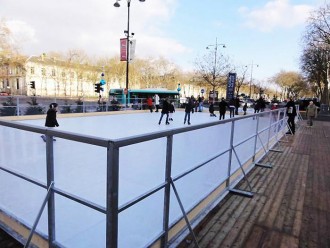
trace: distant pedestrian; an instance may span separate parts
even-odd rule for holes
[[[235,100],[233,97],[231,100],[230,98],[229,104],[230,118],[234,117],[235,109],[236,109],[235,104]]]
[[[238,110],[240,106],[240,102],[239,97],[236,97],[234,102],[235,104],[235,115],[238,115]]]
[[[185,125],[186,121],[188,121],[188,125],[192,124],[190,122],[190,112],[194,113],[193,112],[194,108],[193,103],[193,99],[188,97],[187,100],[185,107],[185,112],[184,123]]]
[[[225,115],[227,108],[228,107],[229,107],[228,103],[227,103],[223,97],[222,97],[220,102],[219,103],[219,111],[220,117],[219,115],[219,120],[224,119],[225,119]]]
[[[152,98],[149,96],[147,99],[147,104],[148,108],[150,111],[151,114],[153,111],[153,105]]]
[[[313,119],[317,117],[317,107],[312,100],[311,102],[310,100],[309,104],[306,109],[307,125],[311,127],[312,125],[313,127]]]
[[[154,112],[160,112],[158,111],[159,109],[160,98],[158,94],[155,94],[154,98],[156,111]]]
[[[245,116],[247,113],[247,104],[246,101],[243,107],[243,111]]]
[[[214,113],[214,106],[213,102],[211,102],[209,108],[209,112],[211,117],[216,117],[216,115]]]
[[[174,102],[173,102],[169,104],[169,121],[173,121],[173,114],[175,111],[175,109]]]
[[[168,118],[169,120],[169,105],[170,105],[168,101],[168,97],[167,96],[163,102],[163,105],[161,113],[161,116],[159,122],[159,126],[161,123],[162,119],[165,114],[166,116],[166,123],[165,123],[166,125],[170,124]]]
[[[202,112],[203,110],[203,96],[202,98],[199,94],[198,99],[198,112]]]
[[[47,112],[45,124],[45,126],[50,128],[59,127],[59,125],[57,119],[57,112],[58,104],[56,103],[51,103]],[[45,135],[41,135],[41,137],[46,143],[46,137]],[[53,139],[54,141],[56,140],[54,139]]]
[[[285,107],[286,107],[286,113],[288,117],[287,123],[289,128],[288,132],[285,134],[295,134],[295,116],[297,115],[296,111],[296,107],[292,97],[290,97],[290,98]]]

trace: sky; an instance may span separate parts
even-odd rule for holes
[[[194,71],[196,59],[206,54],[208,45],[225,44],[226,48],[218,47],[218,51],[224,55],[229,56],[233,64],[237,66],[248,66],[248,76],[260,81],[264,81],[281,71],[299,71],[299,59],[302,48],[302,36],[306,26],[306,21],[312,11],[325,4],[327,0],[234,0],[205,0],[201,1],[177,0],[147,0],[143,2],[136,0],[131,0],[130,8],[130,32],[133,32],[136,40],[136,57],[143,59],[164,57],[185,71]],[[127,0],[121,0],[119,8],[114,7],[115,0],[59,0],[55,1],[33,0],[26,1],[14,0],[0,0],[0,18],[5,20],[15,36],[16,40],[21,42],[21,51],[27,55],[38,55],[52,51],[66,52],[71,49],[79,49],[85,51],[90,57],[119,56],[119,39],[125,37],[124,32],[127,28]]]

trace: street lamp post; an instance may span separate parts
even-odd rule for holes
[[[253,77],[252,79],[253,71],[253,66],[259,67],[259,65],[258,64],[254,64],[252,60],[251,67],[251,75],[250,79],[249,92],[249,98],[251,98],[251,91],[252,83]]]
[[[130,6],[131,0],[127,0],[128,17],[127,18],[127,30],[124,31],[125,34],[127,38],[126,45],[126,90],[128,95],[129,79],[129,69],[130,51],[130,37],[131,37],[135,34],[133,33],[130,34]],[[116,0],[115,4],[114,2],[114,7],[120,7],[119,0]],[[128,106],[128,98],[126,94],[126,106]],[[145,2],[145,0],[138,0],[141,2]]]
[[[208,49],[210,49],[210,47],[214,46],[215,52],[214,62],[213,75],[213,80],[212,78],[213,84],[213,103],[215,100],[215,84],[216,74],[217,58],[217,54],[218,46],[223,46],[221,47],[226,48],[226,45],[224,44],[218,44],[217,41],[217,37],[216,40],[215,44],[211,45],[209,45],[205,48]]]

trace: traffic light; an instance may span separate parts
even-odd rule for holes
[[[30,87],[31,89],[35,89],[35,81],[30,81]]]
[[[98,84],[95,84],[95,91],[96,93],[100,93],[101,87],[100,83],[96,83]],[[102,88],[102,90],[103,90],[103,89]]]

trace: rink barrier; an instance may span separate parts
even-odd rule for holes
[[[0,165],[1,170],[32,183],[49,191],[46,196],[48,209],[48,235],[33,231],[43,207],[41,208],[33,227],[26,225],[30,230],[30,236],[22,239],[35,245],[34,240],[48,238],[48,247],[62,247],[55,239],[55,212],[54,195],[57,194],[102,213],[106,215],[106,248],[118,248],[118,214],[164,188],[163,230],[144,247],[176,247],[183,238],[190,233],[194,238],[195,245],[199,247],[192,229],[229,193],[242,193],[247,196],[253,196],[252,188],[249,183],[250,192],[235,192],[234,187],[243,179],[247,180],[246,175],[274,146],[279,144],[279,139],[283,137],[287,126],[285,108],[271,111],[263,112],[220,121],[189,126],[155,133],[139,135],[131,137],[115,139],[108,139],[45,128],[26,124],[0,120],[0,125],[17,129],[46,135],[46,148],[47,180],[46,184],[40,182],[4,166]],[[60,189],[54,187],[54,154],[52,138],[55,137],[107,148],[107,188],[106,207],[104,207]],[[162,183],[139,196],[119,206],[118,201],[119,167],[119,150],[123,147],[160,138],[167,138],[166,148],[165,179]],[[173,137],[178,134],[219,125],[231,123],[230,147],[208,158],[203,162],[174,177],[171,176]],[[204,166],[215,159],[227,153],[231,154],[228,161],[228,174],[225,180],[218,185],[215,189],[188,210],[184,208],[175,187],[175,182]],[[233,139],[235,131],[235,123],[248,118],[256,118],[256,133],[234,144]],[[182,217],[169,224],[169,215],[170,207],[169,202],[171,187],[174,191],[182,212]],[[254,152],[251,158],[241,162],[235,148],[254,138]],[[263,116],[269,118],[269,125],[259,131],[259,120]],[[239,168],[232,172],[232,159],[235,156],[239,163]],[[260,135],[268,131],[267,140],[263,142]],[[276,130],[275,134],[271,135],[270,129]],[[259,138],[262,147],[257,148]],[[276,120],[273,119],[276,114]]]

